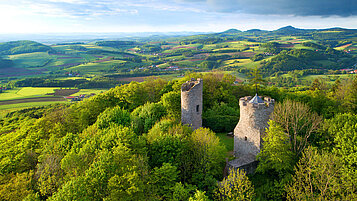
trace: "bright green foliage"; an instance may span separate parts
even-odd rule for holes
[[[105,199],[110,200],[137,200],[144,199],[145,195],[144,196],[143,191],[145,187],[143,181],[142,183],[142,178],[138,172],[134,171],[127,171],[129,172],[125,173],[121,176],[116,175],[110,178],[108,182],[108,184],[109,196]]]
[[[345,80],[341,82],[336,82],[332,88],[332,93],[330,94],[331,98],[337,101],[339,105],[338,105],[341,111],[348,112],[357,113],[357,77],[355,77],[347,80]]]
[[[203,80],[203,109],[205,110],[212,107],[216,103],[226,102],[229,106],[234,107],[238,107],[238,101],[237,97],[241,96],[242,91],[238,88],[234,88],[232,85],[235,80],[236,79],[232,76],[228,74],[216,73],[212,73],[210,74],[206,74],[200,78],[204,79]]]
[[[294,154],[291,150],[291,144],[289,137],[279,125],[271,119],[268,123],[269,127],[263,139],[263,145],[264,147],[258,155],[257,157],[259,161],[258,167],[256,171],[264,173],[273,170],[279,173],[284,173],[282,172],[290,171],[293,167],[295,163]]]
[[[259,68],[257,66],[252,72],[251,70],[250,76],[252,79],[250,81],[252,85],[255,89],[255,92],[258,93],[258,91],[259,85],[260,85],[266,81],[264,80],[261,72]]]
[[[0,136],[0,173],[3,174],[14,172],[14,173],[27,171],[34,168],[36,159],[34,153],[32,149],[38,147],[38,142],[39,144],[41,134],[36,132],[36,126],[32,125],[34,123],[33,119],[23,123],[19,129],[14,132],[7,133]]]
[[[162,199],[165,198],[169,198],[172,193],[173,188],[178,179],[178,177],[179,171],[178,171],[176,166],[174,166],[169,163],[164,163],[160,168],[156,167],[155,167],[151,173],[150,177],[149,184],[151,184],[153,189],[152,189],[155,193],[158,196]]]
[[[66,121],[71,121],[71,124],[76,123],[76,126],[79,127],[79,131],[81,131],[90,125],[94,124],[97,119],[98,115],[108,108],[109,107],[113,107],[117,105],[118,99],[114,97],[114,95],[112,91],[108,91],[108,92],[94,96],[89,99],[80,102],[72,107],[71,108],[70,113],[66,119],[68,120]]]
[[[117,104],[121,107],[130,111],[134,110],[135,108],[148,102],[157,102],[160,100],[161,94],[162,96],[161,91],[167,83],[167,82],[161,79],[152,79],[142,83],[134,82],[129,83],[131,84],[124,85],[110,90],[118,100]]]
[[[328,131],[333,137],[334,135],[334,140],[335,146],[333,150],[336,154],[344,160],[349,167],[353,168],[357,171],[356,167],[357,163],[357,115],[349,114],[341,114],[332,119],[329,122],[329,127]]]
[[[161,98],[161,100],[167,111],[169,117],[174,118],[172,119],[180,120],[181,118],[181,96],[180,92],[176,91],[170,91],[172,92],[165,93]]]
[[[143,187],[145,181],[146,163],[144,158],[133,153],[131,149],[125,146],[130,141],[126,141],[127,137],[121,139],[117,136],[113,136],[114,133],[104,131],[101,135],[97,145],[93,144],[89,141],[82,148],[79,153],[88,146],[94,148],[95,152],[87,152],[83,154],[96,154],[95,158],[91,158],[93,162],[88,161],[87,165],[82,163],[82,166],[89,166],[81,176],[74,178],[65,184],[63,186],[52,198],[54,200],[95,200],[102,199],[108,196],[108,199],[115,200],[122,196],[130,197],[134,199],[142,196],[144,191]],[[68,165],[75,166],[79,163],[64,163],[63,166],[68,170]],[[123,134],[131,131],[124,128],[119,131]],[[82,171],[86,167],[80,167]]]
[[[149,148],[150,166],[152,167],[156,167],[166,162],[168,162],[178,166],[181,164],[183,157],[185,157],[185,150],[188,148],[187,141],[182,138],[182,136],[176,135],[165,135],[157,138],[150,144]]]
[[[346,106],[349,110],[347,111],[350,111],[354,113],[357,113],[357,77],[355,77],[347,86],[346,92],[347,90],[346,96],[344,98],[344,105],[342,106]]]
[[[191,197],[190,196],[189,201],[209,201],[209,198],[204,194],[206,193],[199,190],[196,190],[196,192],[193,197]]]
[[[223,102],[219,103],[215,103],[212,108],[207,109],[203,114],[203,125],[211,129],[216,132],[229,132],[233,130],[237,123],[239,119],[239,111],[235,108],[228,106],[228,104],[227,104]]]
[[[22,201],[40,201],[41,200],[39,194],[37,193],[31,193],[27,195]]]
[[[131,113],[132,123],[134,130],[137,134],[147,133],[156,122],[166,115],[166,110],[162,103],[146,103],[146,104],[137,108]]]
[[[343,166],[343,161],[336,155],[328,153],[318,153],[316,149],[310,147],[306,149],[295,170],[295,174],[292,181],[290,183],[286,188],[288,200],[357,200],[357,195],[355,192],[355,184],[348,177]]]
[[[150,130],[146,136],[147,141],[150,143],[154,142],[158,137],[168,134],[170,134],[169,131],[173,126],[178,125],[173,120],[169,119],[162,119],[153,126]],[[189,132],[188,130],[187,132]]]
[[[62,158],[60,156],[54,155],[47,155],[37,166],[37,170],[35,175],[38,179],[37,183],[38,185],[38,189],[41,195],[41,196],[46,197],[52,196],[63,183],[63,179],[64,173],[62,169],[61,170],[61,166],[60,162]]]
[[[217,193],[216,191],[216,196],[218,200],[230,201],[233,200],[240,201],[247,200],[252,200],[254,197],[254,188],[243,170],[237,169],[231,169],[227,178],[226,178],[221,182],[219,183]]]
[[[140,148],[140,142],[136,138],[136,136],[132,130],[126,127],[113,125],[108,128],[103,130],[99,130],[94,126],[90,127],[83,132],[83,140],[79,143],[74,144],[70,152],[62,159],[61,164],[66,173],[72,176],[77,176],[82,174],[89,166],[95,160],[96,154],[99,150],[104,149],[110,150],[111,149],[118,144],[122,144],[127,147],[134,148]]]
[[[175,185],[172,189],[173,192],[171,200],[174,201],[187,201],[189,199],[190,195],[190,193],[197,189],[195,188],[197,187],[190,185],[184,185],[180,182],[179,182],[175,184]]]
[[[32,193],[31,186],[33,172],[26,172],[19,174],[20,173],[14,174],[0,175],[0,200],[16,201],[19,200],[19,201],[25,198],[28,194]]]
[[[192,165],[193,161],[190,147],[188,137],[192,131],[190,127],[184,126],[180,124],[174,124],[172,121],[164,119],[156,124],[149,132],[146,138],[148,142],[148,155],[150,159],[149,163],[151,167],[160,167],[164,163],[170,163],[176,166],[180,170],[180,174],[181,180],[185,181],[192,173]]]
[[[110,123],[114,123],[120,125],[126,126],[130,126],[131,121],[130,117],[130,113],[126,110],[122,109],[118,106],[117,106],[113,108],[108,108],[102,113],[98,116],[96,124],[97,124],[98,128],[104,128],[109,127]]]
[[[190,141],[193,152],[194,162],[194,166],[197,174],[199,174],[204,177],[206,177],[210,175],[218,179],[222,174],[225,162],[226,149],[224,145],[220,143],[219,138],[215,134],[215,133],[210,130],[206,128],[199,128],[193,132],[190,138]]]
[[[320,127],[322,122],[322,118],[316,113],[311,110],[309,106],[303,103],[294,101],[287,99],[283,103],[279,103],[275,105],[274,109],[273,118],[274,121],[283,128],[284,132],[289,136],[291,148],[291,150],[297,158],[305,148],[311,143],[309,138],[315,135]]]

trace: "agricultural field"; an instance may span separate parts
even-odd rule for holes
[[[23,109],[30,107],[34,107],[47,105],[57,103],[68,103],[68,101],[62,97],[67,96],[77,96],[85,94],[89,95],[92,94],[98,94],[103,92],[108,89],[62,89],[54,87],[51,88],[47,87],[24,87],[22,88],[18,88],[4,91],[3,93],[0,93],[0,117],[5,115],[8,112]]]
[[[256,63],[254,62],[249,59],[232,59],[234,60],[229,60],[225,61],[224,65],[228,67],[237,67],[239,68],[244,66],[245,67],[252,66],[251,63]]]
[[[73,71],[80,72],[83,74],[89,75],[94,74],[98,75],[99,74],[104,74],[104,72],[110,70],[114,68],[118,68],[119,65],[125,63],[125,61],[117,60],[108,60],[110,61],[90,62],[92,63],[81,64],[73,67],[65,68],[66,71]]]
[[[69,95],[72,96],[77,96],[85,94],[89,95],[90,94],[99,94],[104,92],[108,90],[109,89],[81,89],[77,92]]]
[[[50,55],[46,52],[37,52],[33,53],[28,53],[12,55],[7,56],[7,58],[12,60],[14,63],[15,64],[14,67],[19,68],[35,68],[42,67],[49,63],[52,59],[55,59],[55,57]]]
[[[54,90],[59,88],[36,87],[25,87],[21,88],[17,88],[3,91],[3,93],[0,93],[0,101],[8,100],[21,99],[39,97],[47,97],[49,96],[45,94],[52,93],[54,93]]]

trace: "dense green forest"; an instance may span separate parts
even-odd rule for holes
[[[255,93],[255,86],[245,84],[233,84],[235,78],[229,74],[217,73],[191,73],[182,78],[171,81],[160,79],[152,79],[141,83],[133,82],[113,88],[106,92],[77,103],[69,104],[61,104],[15,111],[0,120],[0,200],[178,200],[357,200],[356,136],[357,132],[357,79],[337,80],[330,86],[317,79],[307,90],[296,90],[260,85],[259,93],[273,98],[277,101],[270,125],[264,138],[264,149],[258,156],[259,165],[255,174],[245,176],[244,172],[231,170],[229,176],[225,177],[225,158],[231,159],[226,146],[215,133],[231,132],[239,119],[238,98]],[[191,78],[203,78],[203,121],[204,127],[194,131],[180,123],[180,93],[181,85]]]

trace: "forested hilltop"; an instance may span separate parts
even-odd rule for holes
[[[160,78],[121,85],[82,101],[69,104],[59,104],[13,111],[0,120],[0,200],[6,200],[357,200],[357,147],[357,80],[354,75],[343,80],[338,79],[331,84],[318,79],[305,88],[281,88],[264,83],[258,68],[252,74],[252,84],[235,83],[236,77],[226,73],[188,73],[182,78],[169,81]],[[227,178],[226,159],[232,160],[232,145],[225,133],[232,131],[239,120],[239,108],[238,101],[240,97],[254,94],[258,84],[259,95],[270,96],[277,101],[270,125],[263,140],[264,149],[258,156],[259,165],[255,175],[246,175],[241,171],[232,171]],[[194,131],[188,127],[180,124],[181,111],[180,94],[181,84],[192,78],[203,78],[203,127]]]

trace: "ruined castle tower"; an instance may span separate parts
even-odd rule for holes
[[[250,96],[244,97],[239,99],[240,111],[240,119],[237,125],[234,130],[234,154],[237,159],[230,162],[233,167],[238,168],[242,167],[249,173],[253,173],[255,168],[249,165],[256,161],[256,157],[262,147],[262,137],[264,136],[265,130],[268,126],[268,121],[274,109],[275,100],[268,97],[265,97],[263,101],[263,99],[256,94],[253,98]]]
[[[202,127],[202,118],[203,100],[202,96],[203,88],[203,84],[202,79],[198,78],[197,81],[193,78],[192,77],[191,81],[188,81],[182,85],[181,90],[181,120],[182,124],[188,124],[191,128],[196,129]]]

